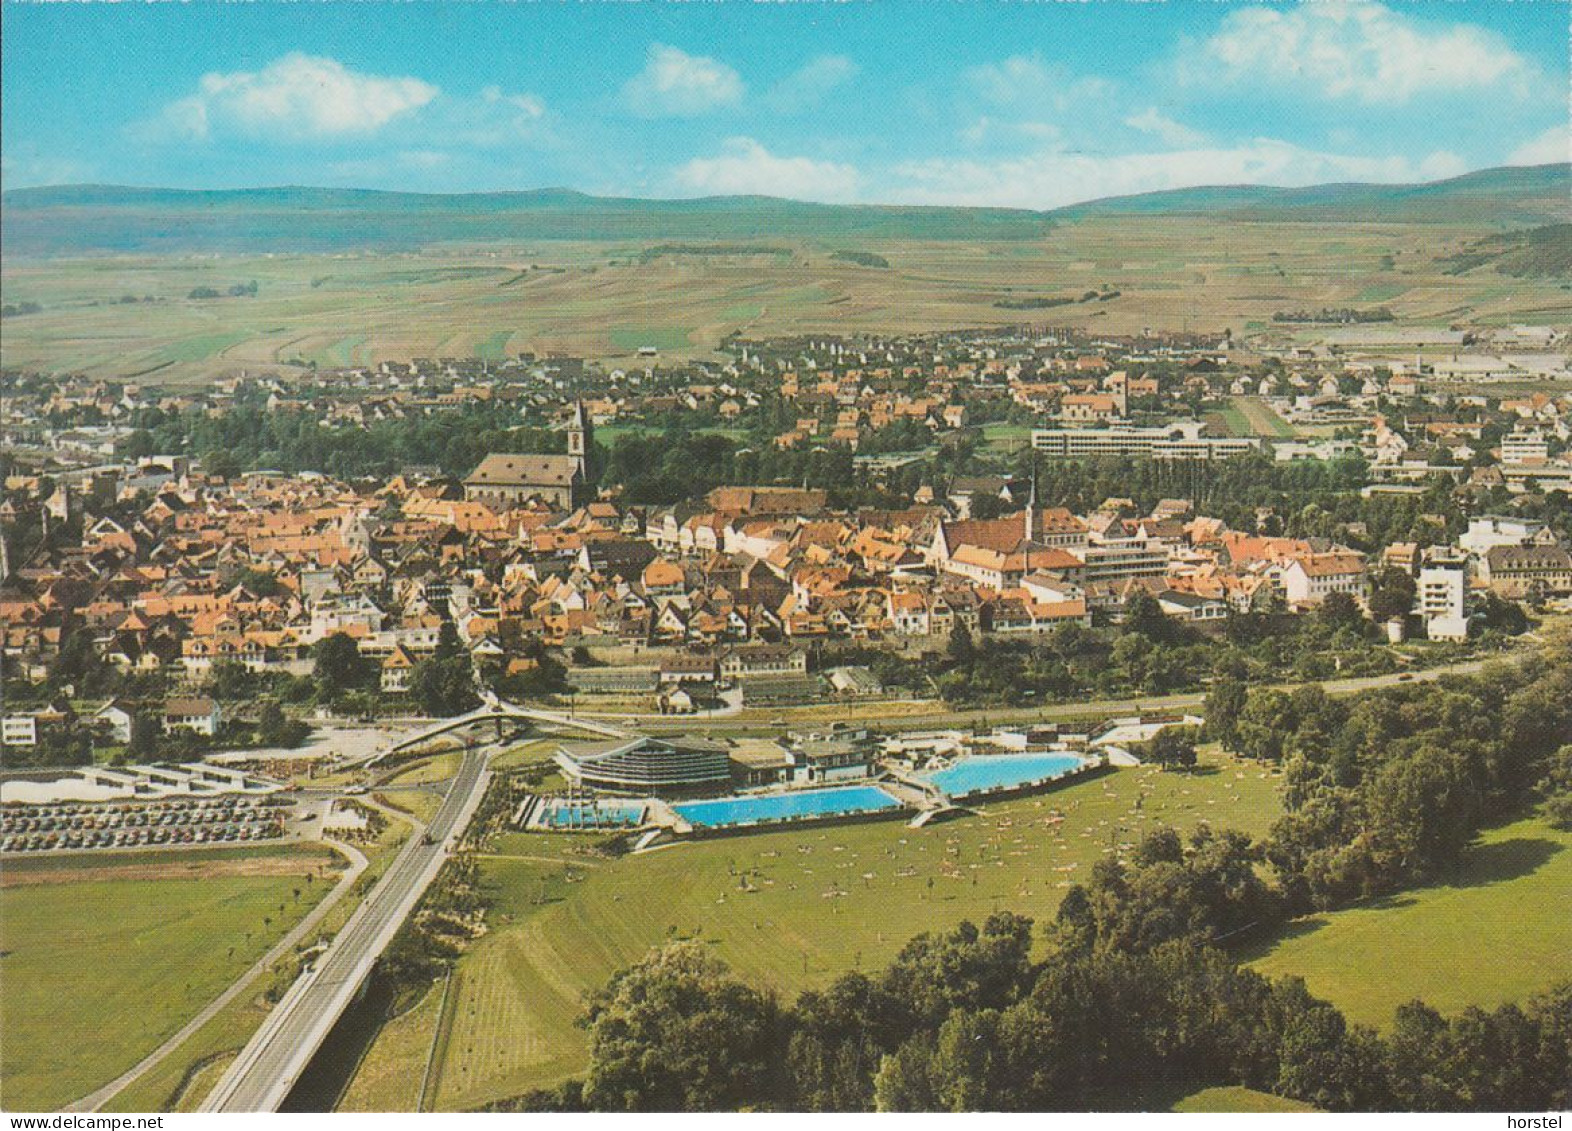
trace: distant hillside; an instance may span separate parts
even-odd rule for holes
[[[94,185],[6,191],[0,211],[0,233],[9,255],[32,257],[98,252],[269,251],[331,252],[357,249],[404,250],[435,245],[562,240],[746,241],[768,239],[1028,240],[1042,238],[1054,225],[1045,214],[1021,210],[933,207],[836,206],[764,197],[718,197],[693,200],[646,200],[597,197],[562,189],[501,193],[446,195],[307,188],[190,191]]]
[[[1323,222],[1358,222],[1473,223],[1511,227],[1545,225],[1572,219],[1572,165],[1494,168],[1432,183],[1397,185],[1351,183],[1292,188],[1257,186],[1202,187],[1103,199],[1058,210],[1054,215],[1064,218],[1117,215],[1198,214],[1260,220]]]
[[[1494,236],[1473,242],[1463,251],[1438,261],[1449,274],[1462,274],[1486,266],[1493,266],[1497,272],[1514,277],[1547,278],[1572,278],[1572,224],[1558,224]]]
[[[597,197],[563,189],[455,195],[310,188],[179,190],[90,185],[13,190],[0,197],[0,236],[10,257],[40,257],[94,253],[226,252],[230,253],[404,250],[440,245],[569,240],[748,243],[763,240],[1037,240],[1059,221],[1091,217],[1198,214],[1244,220],[1331,222],[1397,221],[1472,224],[1487,228],[1533,227],[1572,220],[1572,175],[1567,164],[1487,170],[1444,181],[1415,185],[1341,184],[1295,189],[1243,186],[1193,188],[1095,201],[1048,213],[1009,209],[824,205],[766,197],[717,197],[694,200],[649,200]]]

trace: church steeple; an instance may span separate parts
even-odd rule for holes
[[[568,454],[578,459],[581,472],[588,477],[588,460],[590,433],[590,422],[582,401],[575,401],[568,427]]]
[[[1038,507],[1037,498],[1037,467],[1034,453],[1031,468],[1031,483],[1024,526],[1024,539],[1029,542],[1036,541],[1037,511]]]

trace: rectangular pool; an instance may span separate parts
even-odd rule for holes
[[[901,808],[900,802],[879,788],[867,785],[861,785],[769,795],[737,796],[673,805],[672,809],[692,826],[704,828],[736,827],[858,814]]]
[[[970,756],[963,757],[944,769],[922,775],[923,779],[953,798],[958,798],[1017,789],[1049,782],[1076,772],[1085,766],[1085,760],[1074,755],[1054,753],[1026,753],[1022,754]]]
[[[599,802],[588,805],[576,805],[558,802],[546,813],[544,822],[550,829],[579,830],[635,828],[644,822],[645,805],[638,803]]]

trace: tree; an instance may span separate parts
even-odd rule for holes
[[[444,620],[440,630],[437,647],[432,657],[417,664],[411,675],[410,690],[414,698],[429,715],[445,717],[463,713],[480,703],[475,691],[470,659],[451,621]]]
[[[965,625],[957,620],[950,633],[947,645],[947,654],[957,667],[962,667],[970,665],[976,653],[972,635]]]
[[[1175,623],[1165,614],[1156,598],[1145,592],[1138,592],[1127,601],[1124,610],[1124,624],[1128,632],[1138,634],[1156,643],[1167,642],[1175,637]]]
[[[1255,688],[1249,691],[1245,705],[1239,716],[1236,728],[1236,751],[1246,757],[1275,761],[1283,757],[1286,735],[1293,730],[1289,696],[1279,690]]]
[[[1334,592],[1326,596],[1316,611],[1316,618],[1332,630],[1348,629],[1361,633],[1365,626],[1364,616],[1355,598],[1350,593]]]
[[[257,675],[240,662],[226,658],[215,663],[210,670],[208,684],[209,693],[215,698],[227,702],[246,701],[255,698],[260,681]]]
[[[162,724],[156,715],[142,710],[138,710],[133,713],[130,725],[130,738],[126,752],[128,760],[137,762],[148,761],[156,757],[162,732]]]
[[[1243,680],[1228,676],[1219,677],[1206,697],[1203,710],[1205,719],[1204,729],[1207,736],[1222,743],[1224,747],[1232,750],[1237,749],[1238,735],[1238,724],[1249,696],[1249,687]]]
[[[376,665],[361,653],[354,639],[343,633],[334,633],[321,640],[315,647],[313,674],[320,696],[334,702],[347,692],[374,686],[379,674]]]
[[[1415,579],[1406,571],[1398,567],[1389,567],[1377,575],[1369,600],[1369,608],[1372,619],[1378,622],[1407,617],[1413,610],[1416,591]]]
[[[258,740],[263,746],[290,748],[298,747],[310,732],[310,726],[301,720],[288,718],[278,703],[270,700],[261,709],[257,731]]]
[[[1141,745],[1140,752],[1142,759],[1167,768],[1190,769],[1197,764],[1196,742],[1199,728],[1170,726],[1162,729],[1149,741]]]
[[[1546,815],[1556,827],[1565,830],[1572,830],[1572,744],[1561,746],[1552,758],[1544,778],[1537,789],[1544,799]]]
[[[582,1022],[589,1032],[591,1066],[583,1090],[584,1103],[596,1111],[734,1111],[769,1101],[779,1089],[781,1018],[774,999],[731,977],[725,965],[694,942],[670,945],[616,976],[590,1001]]]

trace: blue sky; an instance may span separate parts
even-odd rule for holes
[[[1562,0],[1271,4],[1190,2],[866,3],[273,4],[6,3],[0,9],[4,42],[0,140],[5,188],[76,181],[190,187],[314,184],[444,192],[565,186],[592,192],[666,197],[744,192],[829,201],[988,204],[1045,208],[1094,197],[1196,184],[1430,180],[1485,166],[1568,160],[1568,5]]]

